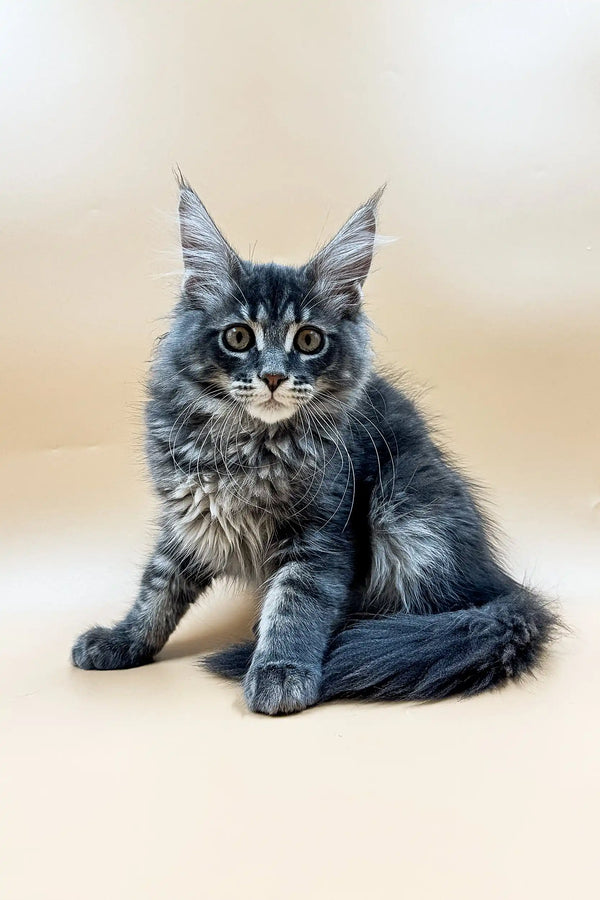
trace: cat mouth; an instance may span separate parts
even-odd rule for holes
[[[268,399],[262,401],[256,404],[263,408],[272,409],[279,407],[286,407],[289,405],[278,398],[277,399],[273,393]]]
[[[263,421],[271,424],[281,420],[286,419],[293,415],[295,411],[295,407],[288,402],[284,402],[273,395],[267,399],[260,401],[256,401],[249,406],[249,412],[257,418]]]

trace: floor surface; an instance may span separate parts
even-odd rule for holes
[[[558,644],[544,676],[488,696],[429,705],[333,703],[289,718],[271,719],[247,713],[238,688],[199,670],[194,661],[203,652],[244,633],[252,616],[253,602],[233,585],[223,585],[190,613],[155,665],[131,671],[99,673],[74,670],[67,659],[72,638],[91,623],[111,621],[128,604],[143,556],[144,520],[151,506],[140,482],[132,478],[115,489],[114,475],[137,467],[118,447],[71,451],[50,451],[28,460],[16,457],[2,468],[4,491],[19,489],[23,510],[35,503],[38,519],[13,523],[4,535],[1,685],[2,895],[10,900],[162,898],[355,898],[372,897],[449,898],[592,897],[598,844],[597,813],[600,791],[598,737],[600,614],[585,597],[570,601],[567,614],[572,633]],[[68,503],[58,501],[65,483],[97,484],[100,497],[70,495]]]

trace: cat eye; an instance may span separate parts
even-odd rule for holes
[[[248,350],[254,345],[255,341],[254,335],[251,329],[244,325],[234,325],[227,328],[223,334],[223,339],[225,344],[228,349],[238,352],[243,352]]]
[[[312,354],[317,352],[322,348],[324,341],[324,336],[322,332],[315,328],[311,327],[304,327],[297,332],[294,339],[294,345],[296,349],[305,354]]]

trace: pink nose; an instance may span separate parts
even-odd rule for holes
[[[265,382],[273,393],[281,383],[288,377],[283,374],[279,373],[269,373],[260,377]]]

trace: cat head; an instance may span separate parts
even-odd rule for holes
[[[271,424],[288,420],[305,407],[332,414],[361,389],[371,365],[367,321],[362,310],[362,288],[371,265],[375,240],[377,207],[383,188],[358,209],[333,238],[302,267],[255,263],[241,259],[221,233],[192,187],[181,177],[180,186],[179,218],[184,267],[182,292],[165,349],[170,356],[172,374],[185,382],[186,395],[197,393],[211,413],[236,407],[252,421]]]

